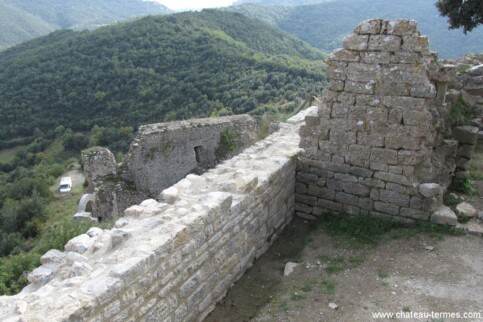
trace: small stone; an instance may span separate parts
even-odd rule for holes
[[[477,215],[480,220],[483,220],[483,211],[478,211]]]
[[[332,302],[330,302],[328,306],[330,306],[328,307],[334,310],[337,310],[338,309],[338,305],[336,303]]]
[[[300,265],[297,263],[291,262],[287,262],[284,269],[284,277],[288,276],[293,273],[294,269],[298,266]]]
[[[419,186],[419,190],[420,194],[427,198],[431,198],[437,195],[438,195],[442,194],[443,190],[441,186],[439,184],[435,183],[424,183]]]
[[[169,204],[173,204],[179,197],[179,193],[178,189],[174,187],[170,187],[162,191],[160,195],[160,199]]]
[[[431,252],[432,251],[434,250],[434,247],[432,246],[426,246],[425,249]]]
[[[40,262],[42,265],[54,263],[60,263],[63,258],[65,258],[66,254],[56,249],[52,249],[50,250],[42,256],[40,258]]]
[[[462,202],[456,206],[456,211],[462,215],[468,217],[475,217],[477,213],[477,212],[473,206],[466,202]]]
[[[454,226],[458,223],[458,219],[455,213],[448,207],[443,205],[436,211],[432,214],[431,218],[431,222],[442,225],[446,224]]]
[[[112,235],[112,247],[114,247],[130,238],[132,235],[129,233],[125,231],[121,230],[116,230]]]
[[[86,234],[90,237],[95,237],[100,235],[104,232],[103,231],[101,228],[95,227],[93,227],[89,229]]]
[[[81,254],[87,251],[92,245],[94,241],[94,239],[93,239],[86,234],[82,234],[68,241],[69,242],[65,245],[65,249],[66,251],[75,252]]]

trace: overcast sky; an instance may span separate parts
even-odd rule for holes
[[[228,6],[232,4],[236,0],[153,0],[161,3],[167,7],[174,10],[191,9],[195,9],[221,7]]]

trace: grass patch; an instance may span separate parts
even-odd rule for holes
[[[408,313],[412,311],[410,307],[408,306],[404,306],[402,309],[402,311]]]
[[[470,196],[474,196],[478,195],[478,191],[474,187],[474,182],[470,177],[462,179],[456,178],[454,178],[450,186],[450,189]]]
[[[359,216],[339,215],[323,214],[317,222],[313,223],[312,229],[324,229],[329,235],[343,237],[355,245],[362,244],[375,244],[380,241],[384,235],[393,229],[404,227],[403,223],[367,216]]]
[[[305,283],[303,287],[301,289],[302,291],[307,293],[311,291],[312,291],[313,287],[313,285],[312,287],[313,283],[306,282],[308,283]]]
[[[386,271],[381,269],[379,270],[378,271],[378,277],[381,279],[385,279],[389,277],[389,273]]]
[[[449,235],[460,236],[466,233],[460,229],[456,229],[455,227],[438,225],[427,221],[417,221],[413,224],[409,225],[401,222],[367,216],[333,215],[329,213],[321,216],[318,221],[311,224],[311,230],[324,229],[329,235],[341,238],[354,247],[360,247],[363,245],[374,245],[384,239],[410,238],[422,233],[434,238],[441,238],[445,235]],[[362,262],[363,258],[352,258],[352,265]],[[350,265],[345,267],[351,267]]]
[[[366,259],[362,256],[356,256],[348,258],[348,259],[342,256],[337,256],[333,257],[327,256],[321,256],[321,259],[327,264],[325,269],[327,273],[332,274],[338,273],[347,269],[354,268],[360,266]]]
[[[336,284],[334,281],[330,280],[326,280],[322,281],[322,284],[324,292],[328,294],[334,294],[336,289]]]
[[[294,301],[304,300],[306,298],[306,294],[300,293],[299,293],[296,292],[291,295],[291,300]]]
[[[459,197],[452,193],[445,193],[444,197],[443,198],[443,203],[447,206],[453,209],[462,201]]]
[[[16,146],[18,147],[9,148],[0,150],[0,163],[8,163],[14,159],[16,155],[16,153],[22,149],[23,148],[25,148],[25,146]]]

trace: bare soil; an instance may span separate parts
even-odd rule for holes
[[[432,236],[409,229],[398,232],[397,237],[390,233],[376,245],[358,245],[339,237],[332,237],[322,229],[311,230],[307,222],[296,217],[284,234],[254,265],[229,292],[227,296],[205,321],[344,321],[454,321],[450,318],[420,319],[377,319],[372,316],[373,312],[460,312],[481,312],[481,318],[467,319],[463,321],[483,321],[483,238],[469,235],[462,236],[442,235]],[[291,261],[300,264],[290,276],[283,277],[284,265]],[[337,309],[330,308],[328,303],[336,303]]]

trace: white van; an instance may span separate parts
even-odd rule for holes
[[[71,177],[62,177],[60,182],[59,191],[61,193],[69,193],[71,190],[72,186],[72,182]]]

